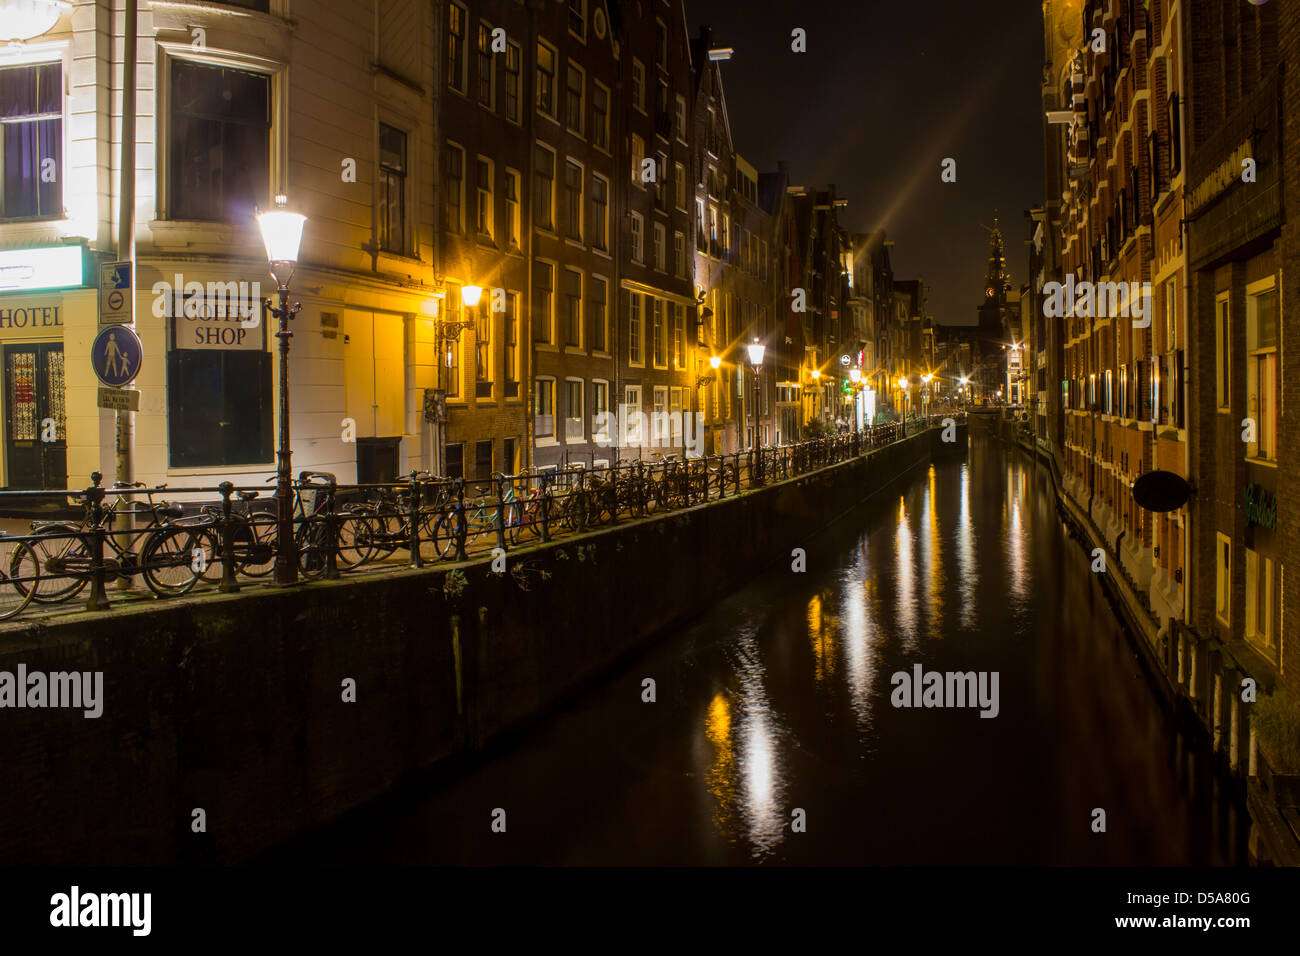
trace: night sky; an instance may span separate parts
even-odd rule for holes
[[[738,151],[761,172],[774,170],[777,160],[788,160],[794,183],[808,185],[835,184],[839,195],[850,201],[840,220],[855,232],[883,228],[896,243],[891,254],[896,278],[923,278],[931,286],[929,309],[941,324],[973,324],[987,262],[988,234],[996,208],[1007,244],[1008,266],[1016,287],[1026,281],[1029,226],[1023,211],[1043,203],[1040,88],[1043,57],[1041,0],[686,0],[686,16],[693,37],[705,23],[713,28],[715,46],[734,46],[735,57],[722,65],[732,135]],[[807,54],[791,53],[791,31],[797,26],[807,30]],[[943,158],[957,159],[957,183],[940,182]]]

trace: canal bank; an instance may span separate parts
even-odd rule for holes
[[[8,771],[0,793],[0,859],[10,864],[228,863],[242,860],[382,795],[409,774],[479,747],[536,717],[631,653],[707,609],[774,563],[789,563],[815,532],[878,487],[965,447],[965,429],[949,445],[934,428],[854,460],[713,503],[510,553],[505,574],[492,573],[491,559],[307,585],[293,590],[221,595],[69,618],[8,633],[0,645],[0,670],[103,673],[103,715],[92,720],[73,710],[5,710],[0,760]],[[809,568],[818,567],[818,554],[804,553]]]
[[[1249,853],[1252,864],[1300,866],[1300,782],[1292,775],[1275,774],[1260,751],[1248,715],[1249,704],[1241,702],[1239,690],[1252,670],[1236,658],[1234,651],[1215,638],[1203,638],[1176,617],[1163,627],[1142,589],[1132,580],[1119,556],[1116,542],[1107,538],[1086,507],[1074,499],[1065,486],[1058,460],[1050,449],[1023,437],[1007,419],[972,419],[975,433],[988,433],[1038,461],[1050,479],[1060,515],[1091,559],[1099,548],[1105,557],[1106,573],[1097,575],[1143,664],[1153,690],[1188,733],[1205,741],[1215,772],[1215,786],[1223,787],[1227,798],[1245,803],[1251,819]],[[1260,694],[1272,689],[1260,685]]]

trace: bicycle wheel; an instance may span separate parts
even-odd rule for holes
[[[240,531],[236,538],[235,549],[238,571],[248,576],[256,578],[264,577],[274,569],[275,563],[276,520],[272,515],[256,514],[249,518],[247,526]]]
[[[14,578],[14,585],[20,592],[30,589],[37,604],[55,604],[71,599],[85,588],[88,578],[75,572],[89,570],[92,539],[78,528],[67,525],[48,525],[36,533],[40,536],[30,543],[41,573],[34,587],[25,580],[30,574]],[[52,558],[61,569],[52,572],[46,567]]]
[[[209,528],[165,525],[149,533],[141,550],[141,568],[146,584],[159,597],[178,596],[187,593],[195,586],[202,575],[201,567],[206,568],[210,562],[210,538],[205,540],[204,535],[211,532]]]
[[[434,549],[440,558],[449,559],[455,556],[456,550],[456,538],[463,519],[458,512],[449,511],[439,516],[435,524],[433,537]]]
[[[35,551],[25,542],[0,539],[0,621],[16,617],[31,603],[39,585],[40,563]]]

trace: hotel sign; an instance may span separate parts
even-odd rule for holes
[[[60,306],[27,306],[16,303],[10,305],[0,298],[0,338],[19,339],[27,337],[62,333],[62,323]]]

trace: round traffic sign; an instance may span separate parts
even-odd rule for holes
[[[92,346],[91,356],[92,366],[99,380],[105,385],[111,387],[122,387],[132,381],[138,373],[142,362],[143,350],[141,341],[132,329],[126,326],[109,326],[100,331]]]
[[[111,311],[117,311],[122,308],[125,300],[123,294],[119,291],[111,291],[108,297],[108,304]]]

